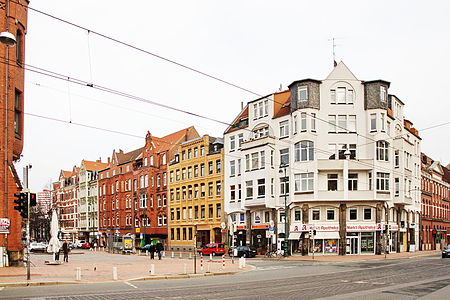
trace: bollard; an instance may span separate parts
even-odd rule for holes
[[[184,263],[184,268],[183,272],[184,270],[183,274],[187,274],[187,265],[188,264]]]
[[[149,252],[150,251],[146,250],[146,254],[144,255],[149,256]]]
[[[211,271],[211,261],[208,261],[207,268],[207,273],[210,273]]]
[[[244,257],[242,257],[243,261],[242,266],[244,269],[246,266],[246,258]]]
[[[239,258],[239,269],[242,269],[242,265],[243,261],[242,263],[242,258],[243,257]]]
[[[117,268],[118,267],[113,267],[113,271],[112,269],[113,273],[113,280],[117,280],[118,279]]]
[[[81,280],[81,267],[77,267],[76,270],[76,280],[79,281]]]
[[[225,269],[225,255],[222,255],[222,268]]]
[[[179,253],[179,258],[182,259],[182,252]]]
[[[192,253],[190,251],[189,255],[189,259],[192,259]]]
[[[203,255],[201,255],[200,258],[200,268],[202,272],[204,271],[203,264]]]
[[[212,252],[210,255],[210,262],[212,259]]]
[[[174,258],[174,252],[172,250],[171,254],[171,258]]]
[[[141,250],[139,248],[138,252],[138,255],[141,255]]]
[[[150,266],[150,275],[155,275],[155,266],[156,265],[152,264]]]

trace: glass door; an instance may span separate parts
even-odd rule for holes
[[[355,254],[359,254],[359,237],[357,236],[350,236],[352,237],[347,237],[346,250],[346,254],[351,254],[349,255]]]

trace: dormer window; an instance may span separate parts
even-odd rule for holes
[[[386,87],[382,86],[380,86],[380,101],[382,102],[386,102],[387,100],[387,92]]]
[[[300,102],[309,100],[308,99],[308,87],[305,85],[298,87],[298,101]]]
[[[253,104],[254,119],[256,119],[264,117],[268,115],[268,100],[264,100]]]

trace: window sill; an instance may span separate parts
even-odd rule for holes
[[[312,194],[315,192],[313,191],[297,191],[293,194],[297,195],[306,194]]]
[[[390,194],[390,191],[381,191],[377,190],[376,192],[380,194]]]

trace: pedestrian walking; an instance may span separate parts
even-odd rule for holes
[[[153,259],[154,259],[156,250],[156,248],[154,244],[151,244],[149,248],[150,254],[150,258]]]
[[[68,244],[67,241],[64,241],[62,248],[64,256],[63,260],[64,262],[68,262],[68,256],[70,249]]]
[[[162,253],[164,249],[163,244],[162,245],[161,241],[158,241],[157,245],[156,243],[156,251],[158,255],[159,260],[161,260],[162,256]]]

